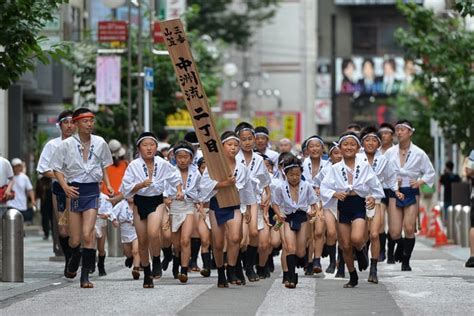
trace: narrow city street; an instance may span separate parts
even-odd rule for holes
[[[295,290],[283,288],[279,263],[272,278],[255,283],[249,283],[244,287],[232,286],[228,289],[217,289],[216,284],[216,272],[209,278],[203,278],[197,273],[191,273],[187,286],[172,278],[170,269],[166,271],[162,280],[155,281],[155,289],[142,289],[142,280],[132,281],[130,270],[123,267],[123,258],[107,258],[106,265],[108,276],[98,278],[97,271],[92,278],[96,288],[89,290],[80,288],[78,279],[71,281],[61,276],[63,262],[50,261],[51,242],[42,240],[40,236],[27,236],[25,240],[25,283],[0,283],[0,308],[3,315],[88,314],[130,314],[203,315],[207,314],[264,315],[286,314],[303,315],[339,315],[343,314],[360,315],[380,314],[389,315],[431,315],[469,315],[474,309],[472,294],[474,290],[474,271],[464,268],[464,261],[468,254],[468,249],[456,246],[432,247],[430,239],[418,238],[412,261],[413,272],[401,272],[399,264],[395,265],[380,264],[379,285],[367,283],[367,272],[359,273],[359,286],[354,289],[342,289],[345,280],[335,279],[333,275],[305,277],[300,270],[300,282]],[[327,261],[323,259],[323,266],[327,266]]]

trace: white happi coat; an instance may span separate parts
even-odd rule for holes
[[[95,135],[91,135],[89,154],[85,163],[83,160],[83,147],[79,139],[79,135],[75,134],[61,142],[55,151],[50,163],[50,170],[61,172],[64,175],[68,182],[89,183],[101,182],[103,177],[103,169],[113,164],[112,156],[109,147],[103,138]]]
[[[308,156],[304,161],[302,165],[303,169],[303,175],[305,179],[305,181],[308,181],[313,187],[314,188],[319,188],[321,183],[321,179],[318,176],[321,171],[325,166],[330,165],[330,161],[324,160],[320,158],[320,164],[319,169],[315,175],[313,177],[312,173],[313,171],[313,167],[310,156],[309,158]]]
[[[250,205],[256,203],[256,195],[253,189],[252,181],[249,173],[245,165],[236,160],[236,165],[233,173],[236,178],[236,182],[235,185],[239,193],[241,205]],[[217,194],[217,190],[215,188],[218,182],[218,181],[211,179],[207,167],[202,176],[200,184],[200,190],[202,197],[202,201],[207,201]]]
[[[261,203],[261,196],[264,190],[271,182],[271,178],[269,173],[266,168],[263,158],[258,154],[254,152],[252,153],[252,157],[249,163],[247,164],[242,150],[240,150],[236,157],[236,161],[237,161],[245,165],[250,175],[256,196],[257,203]]]
[[[62,137],[57,137],[47,142],[43,148],[37,165],[37,169],[36,169],[38,173],[42,174],[49,171],[52,171],[50,164],[50,163],[55,152],[57,148],[58,148],[62,141]]]
[[[370,196],[376,199],[381,199],[385,197],[382,186],[371,166],[360,156],[356,156],[355,161],[354,170],[352,170],[345,164],[344,159],[338,163],[331,166],[321,183],[320,194],[324,208],[330,208],[334,193],[339,192],[348,192],[353,191],[362,198],[365,198]],[[350,171],[353,175],[352,180],[352,186],[348,181],[348,174]]]
[[[372,169],[376,174],[384,189],[390,189],[394,192],[398,190],[397,169],[393,162],[387,159],[387,157],[382,154],[378,149],[375,153],[373,161],[371,165]],[[361,153],[357,155],[361,157],[368,163],[369,163],[367,156],[365,152]]]
[[[185,201],[196,203],[201,202],[201,198],[199,190],[200,186],[201,175],[197,166],[190,164],[188,168],[188,173],[186,181],[183,185],[182,190],[185,196]],[[177,191],[177,187],[173,186],[166,182],[165,187],[164,196],[173,199],[175,198]],[[175,173],[176,177],[178,177],[182,180],[181,173],[178,167],[176,165],[175,169]]]
[[[398,178],[401,182],[400,187],[410,187],[410,180],[417,180],[420,178],[429,186],[433,186],[435,177],[435,171],[428,157],[424,151],[414,144],[411,143],[407,153],[404,166],[401,167],[399,154],[400,150],[398,145],[393,146],[385,152],[385,156],[396,166]]]
[[[278,205],[280,209],[285,215],[289,215],[299,210],[307,212],[311,210],[310,206],[317,203],[319,200],[312,186],[309,182],[301,180],[299,184],[298,193],[298,200],[296,203],[291,197],[290,190],[290,186],[287,180],[283,181],[279,181],[276,185],[274,192],[272,192],[272,203]]]
[[[136,193],[132,193],[133,188],[138,184],[150,178],[149,171],[144,160],[140,157],[137,158],[129,164],[125,172],[120,189],[120,190],[127,199],[135,194],[143,196],[157,196],[162,194],[165,189],[165,183],[175,187],[182,183],[181,177],[176,175],[176,168],[159,156],[154,156],[154,170],[151,176],[152,184],[148,187],[140,189]]]

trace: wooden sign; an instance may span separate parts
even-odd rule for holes
[[[200,79],[196,65],[192,56],[190,46],[184,31],[183,25],[180,19],[174,19],[160,22],[160,28],[165,38],[165,43],[169,52],[187,108],[192,118],[192,122],[203,153],[210,177],[215,180],[220,181],[228,179],[232,172],[226,162],[223,152],[223,148],[219,136],[216,131],[213,117],[208,104],[207,98]],[[219,189],[216,197],[220,207],[227,207],[241,204],[238,192],[234,186]]]

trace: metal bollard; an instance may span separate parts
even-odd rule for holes
[[[17,209],[8,209],[2,217],[2,282],[24,282],[24,239],[23,216]]]
[[[454,240],[454,215],[455,215],[453,206],[449,206],[447,209],[447,217],[448,221],[447,228],[447,232],[448,240]]]
[[[461,246],[464,247],[469,247],[469,241],[470,221],[470,217],[471,207],[469,206],[463,206],[461,213]]]
[[[115,228],[110,222],[107,228],[107,234],[108,252],[108,256],[111,257],[122,257],[123,253],[121,243],[121,239],[120,228]]]
[[[458,204],[454,206],[454,243],[460,245],[461,243],[461,217],[462,205]]]

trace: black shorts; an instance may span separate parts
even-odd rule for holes
[[[210,210],[214,211],[217,223],[219,226],[226,223],[228,221],[233,219],[234,217],[235,210],[240,210],[240,205],[238,205],[227,207],[221,208],[218,203],[218,201],[216,197],[212,197],[210,200],[209,206]]]
[[[337,207],[339,212],[338,221],[341,223],[349,224],[356,219],[365,219],[366,215],[366,205],[365,199],[359,196],[347,196],[344,201],[338,201]]]
[[[159,205],[163,203],[163,196],[162,194],[158,196],[147,196],[135,195],[134,198],[134,203],[136,206],[141,220],[146,220],[149,214],[150,214],[156,211],[156,209]]]
[[[57,181],[54,181],[52,185],[52,191],[55,196],[57,204],[57,211],[60,212],[64,212],[66,208],[66,196],[64,191],[60,185]]]
[[[295,231],[299,231],[301,227],[301,224],[307,221],[308,220],[308,216],[306,212],[302,210],[297,210],[296,212],[286,215],[286,219],[285,220],[290,226],[291,230]]]
[[[383,189],[384,191],[385,197],[381,199],[381,202],[387,206],[388,208],[389,203],[389,199],[392,198],[396,198],[395,193],[390,189]]]

